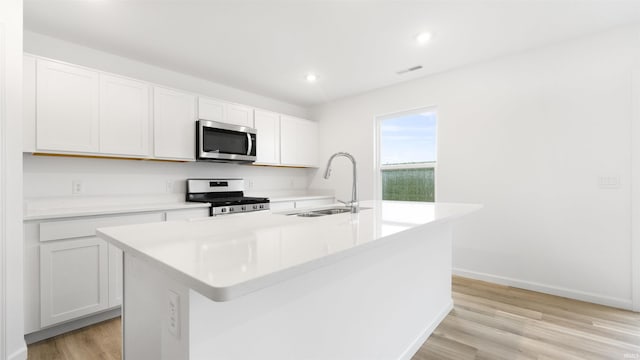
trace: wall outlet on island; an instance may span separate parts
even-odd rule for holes
[[[179,330],[180,328],[180,298],[178,294],[170,290],[168,291],[167,314],[168,329],[171,334],[178,338],[179,338],[180,334]]]
[[[619,176],[599,176],[598,179],[598,187],[601,189],[619,189],[621,186],[621,180]]]
[[[84,189],[83,182],[80,180],[73,180],[72,183],[72,194],[76,195],[84,193]]]

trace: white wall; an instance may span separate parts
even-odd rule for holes
[[[29,199],[71,195],[71,181],[82,180],[84,189],[82,196],[121,195],[177,194],[184,193],[184,180],[188,177],[242,177],[250,181],[254,188],[249,190],[258,192],[265,191],[266,196],[273,190],[302,190],[307,189],[309,178],[316,170],[309,169],[276,168],[214,163],[176,163],[166,162],[44,157],[24,155],[24,196]],[[25,31],[24,48],[25,52],[52,58],[160,84],[201,94],[295,116],[308,117],[308,109],[270,98],[207,81],[194,77],[82,46],[36,33]],[[175,182],[174,186],[167,192],[167,181]]]
[[[17,0],[0,1],[0,218],[0,359],[7,359],[11,360],[26,359],[27,351],[23,336],[23,306],[22,219],[22,160],[21,156],[22,140],[22,0]]]
[[[432,105],[437,106],[439,121],[438,138],[437,201],[481,203],[486,206],[480,213],[462,222],[456,230],[454,264],[460,274],[627,308],[631,306],[630,174],[631,80],[632,69],[640,68],[640,27],[626,27],[529,52],[514,55],[374,91],[315,108],[313,112],[321,127],[321,157],[326,158],[335,151],[350,151],[358,158],[361,198],[374,198],[374,124],[377,115]],[[322,180],[317,173],[311,187],[335,188],[338,198],[349,198],[350,171],[348,163],[343,162],[330,181]],[[602,176],[621,177],[621,188],[600,190],[597,178]]]
[[[309,178],[316,170],[312,169],[276,168],[246,165],[204,162],[206,163],[188,162],[184,163],[153,161],[101,159],[36,156],[24,154],[24,194],[26,199],[72,196],[72,181],[82,181],[83,193],[74,197],[125,195],[185,194],[185,178],[213,178],[240,177],[245,179],[245,186],[253,185],[250,191],[259,194],[263,192],[266,196],[277,190],[302,190],[307,189]],[[172,182],[172,188],[167,190],[167,182]]]

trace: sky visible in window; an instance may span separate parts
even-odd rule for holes
[[[435,113],[431,113],[415,114],[383,120],[381,126],[381,147],[380,152],[381,164],[385,165],[394,164],[401,164],[421,162],[431,162],[436,161],[436,118]]]

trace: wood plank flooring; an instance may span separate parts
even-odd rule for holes
[[[494,359],[498,360],[535,359],[541,360],[560,359],[640,359],[640,314],[515,288],[462,278],[453,277],[454,309],[411,360],[439,360]],[[120,359],[120,319],[115,319],[34,344],[29,346],[29,360],[57,360]]]

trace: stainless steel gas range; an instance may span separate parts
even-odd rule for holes
[[[269,210],[269,199],[261,197],[248,197],[244,196],[244,179],[187,179],[187,186],[186,201],[191,202],[202,202],[211,204],[210,211],[210,216],[225,215],[230,214],[265,210]]]

